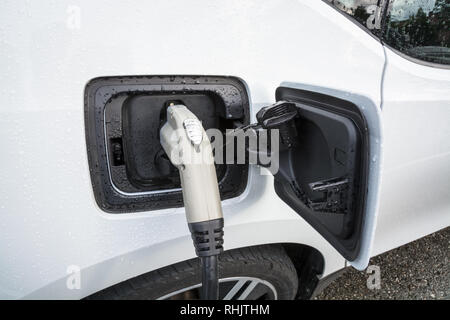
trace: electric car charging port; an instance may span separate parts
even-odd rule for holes
[[[94,79],[87,84],[85,91],[86,136],[91,174],[96,200],[100,207],[107,212],[130,212],[183,206],[183,202],[178,171],[170,162],[161,147],[159,132],[165,121],[166,109],[171,104],[183,104],[200,119],[205,130],[212,128],[218,129],[224,134],[227,129],[232,129],[249,123],[249,101],[245,86],[239,78],[216,76],[149,76],[147,77],[107,77]],[[221,164],[215,166],[222,200],[240,195],[247,185],[248,164]]]

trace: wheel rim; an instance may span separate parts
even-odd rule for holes
[[[269,282],[260,278],[250,277],[231,277],[227,278],[219,279],[219,300],[277,300],[277,292],[274,286]],[[198,284],[178,290],[165,295],[158,298],[158,300],[182,300],[199,299],[201,284]]]

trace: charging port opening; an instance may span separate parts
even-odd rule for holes
[[[201,120],[204,129],[217,128],[224,134],[226,129],[233,129],[240,125],[249,123],[249,103],[245,86],[240,79],[232,77],[210,76],[151,76],[147,77],[110,77],[93,79],[86,87],[85,103],[88,151],[92,179],[97,202],[106,212],[130,212],[183,206],[178,170],[174,168],[163,151],[159,139],[159,131],[165,120],[165,111],[170,104],[183,104]],[[244,191],[247,184],[248,165],[236,164],[219,164],[216,169],[222,200],[238,196]]]

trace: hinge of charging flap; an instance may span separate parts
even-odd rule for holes
[[[323,212],[338,213],[343,214],[347,212],[348,208],[348,178],[335,178],[309,183],[309,187],[310,187],[312,191],[322,193],[322,198],[319,200],[308,200],[308,206],[315,211]]]

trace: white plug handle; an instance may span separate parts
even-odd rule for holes
[[[161,129],[160,134],[160,141],[171,162],[179,169],[186,215],[188,223],[193,223],[207,221],[222,218],[223,216],[217,179],[211,145],[205,131],[197,117],[183,105],[168,106],[167,113],[167,121]]]

